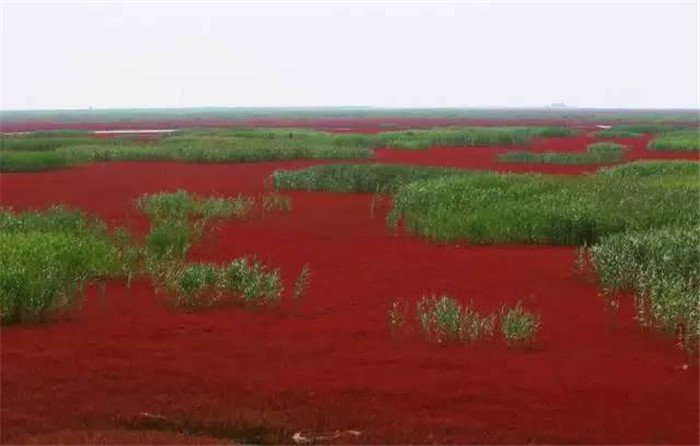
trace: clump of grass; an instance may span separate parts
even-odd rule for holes
[[[146,242],[147,250],[151,262],[158,263],[161,261],[175,258],[184,259],[192,244],[194,236],[194,229],[186,220],[157,220],[151,224],[151,228],[146,237]]]
[[[308,288],[309,283],[311,274],[311,271],[307,263],[302,268],[295,282],[294,289],[294,300],[298,302],[303,298]]]
[[[414,181],[452,175],[468,175],[474,172],[455,169],[386,164],[329,164],[314,166],[294,171],[279,170],[275,171],[272,176],[275,189],[285,189],[315,191],[384,193],[395,191],[400,186]]]
[[[602,168],[598,170],[597,175],[604,176],[624,177],[631,178],[661,177],[666,179],[683,178],[689,178],[694,181],[700,178],[700,164],[696,161],[665,160],[663,161],[648,161],[636,161],[615,166]]]
[[[255,203],[253,198],[240,195],[232,198],[214,197],[205,198],[194,196],[183,190],[170,193],[145,194],[137,199],[137,207],[149,216],[151,220],[151,228],[146,240],[151,266],[157,269],[164,260],[175,258],[184,259],[193,242],[199,238],[206,224],[213,219],[234,218],[241,218],[249,213]]]
[[[495,325],[495,315],[483,316],[469,305],[464,306],[455,299],[446,295],[439,297],[433,296],[425,296],[418,301],[416,314],[425,338],[438,343],[451,342],[474,342],[480,339],[492,337]]]
[[[201,138],[178,140],[165,140],[155,145],[135,145],[95,146],[85,145],[59,148],[59,151],[84,159],[99,161],[130,161],[171,160],[202,163],[222,163],[255,162],[296,159],[341,159],[366,158],[372,156],[372,150],[364,148],[339,146],[331,144],[304,145],[302,141],[283,142],[287,140],[273,140],[273,141]]]
[[[108,241],[92,236],[78,236],[66,233],[17,232],[13,233],[0,233],[0,318],[3,323],[25,322],[43,320],[49,311],[74,305],[82,294],[82,290],[85,283],[113,271],[116,265],[114,251]]]
[[[215,265],[204,263],[197,263],[195,264],[187,265],[176,278],[177,282],[170,286],[172,292],[177,293],[178,300],[178,304],[187,307],[193,307],[210,306],[218,302],[220,295],[221,272]]]
[[[261,304],[278,302],[281,298],[283,290],[283,286],[279,269],[271,269],[265,265],[257,258],[250,260],[246,258],[239,258],[230,263],[224,270],[225,284],[225,289],[239,294],[246,303],[253,304]]]
[[[82,144],[107,145],[115,145],[121,143],[123,140],[115,139],[97,138],[86,132],[74,131],[68,132],[42,132],[20,135],[2,135],[0,138],[0,151],[42,152],[48,152],[64,146],[72,146]]]
[[[43,212],[36,211],[21,213],[16,213],[6,209],[0,210],[0,322],[7,323],[42,321],[51,311],[76,305],[80,300],[83,288],[86,283],[105,277],[131,276],[138,264],[138,254],[125,236],[126,230],[117,230],[114,235],[107,233],[104,223],[80,212],[60,206],[55,206]]]
[[[501,162],[519,163],[542,164],[602,164],[619,162],[623,160],[625,147],[620,144],[608,142],[600,142],[587,145],[586,153],[540,152],[515,151],[503,153],[496,158]]]
[[[661,133],[683,129],[684,127],[666,123],[643,123],[639,124],[626,124],[616,125],[608,129],[604,129],[598,132],[596,136],[609,138],[610,137],[636,137],[651,133]]]
[[[54,152],[33,152],[11,151],[0,151],[0,172],[4,172],[11,173],[43,171],[70,167],[81,163],[79,158],[62,153]]]
[[[453,176],[414,182],[401,186],[395,195],[393,205],[388,217],[388,224],[394,228],[401,222],[409,232],[437,241],[447,241],[465,239],[478,243],[516,242],[567,245],[593,244],[604,236],[625,231],[649,229],[670,226],[687,226],[700,224],[697,202],[700,186],[697,181],[669,178],[653,179],[595,176],[569,178],[541,175],[507,175]]]
[[[392,334],[395,334],[402,330],[406,324],[408,311],[404,303],[400,301],[394,301],[392,305],[388,312],[388,321],[390,330]]]
[[[520,301],[518,301],[513,308],[508,308],[504,306],[501,311],[501,331],[505,340],[509,345],[530,344],[534,341],[536,334],[540,327],[540,317],[524,310]]]
[[[444,128],[436,128],[425,130],[409,130],[382,132],[374,135],[377,145],[389,148],[412,149],[424,149],[436,146],[463,147],[475,147],[519,145],[528,143],[533,137],[566,136],[573,132],[568,128],[542,127],[473,127],[453,128],[448,127]]]
[[[264,194],[263,199],[263,210],[268,211],[278,210],[287,212],[291,211],[293,206],[291,197],[277,192],[272,192]]]
[[[697,128],[690,130],[683,130],[662,134],[657,136],[650,142],[648,146],[650,150],[665,151],[700,151],[700,132]]]
[[[182,266],[170,272],[166,277],[167,287],[176,306],[192,308],[214,306],[229,302],[241,302],[252,306],[275,304],[281,300],[283,286],[279,269],[272,269],[265,265],[257,258],[249,259],[245,257],[240,257],[223,266],[218,266],[207,263],[200,263]]]
[[[604,238],[590,248],[587,253],[590,257],[590,262],[598,274],[600,284],[605,294],[609,296],[621,291],[630,290],[635,294],[636,317],[640,325],[674,333],[682,346],[691,349],[697,348],[700,331],[700,259],[700,229],[696,225],[683,228],[666,228],[642,232],[633,232],[613,235]]]

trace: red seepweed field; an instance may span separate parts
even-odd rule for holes
[[[146,278],[137,278],[129,287],[121,280],[88,286],[82,307],[56,314],[48,322],[2,326],[1,345],[1,443],[294,443],[295,432],[329,434],[320,444],[530,444],[698,444],[699,386],[697,359],[675,346],[675,340],[664,333],[640,329],[634,319],[633,296],[622,296],[620,312],[610,311],[595,279],[576,272],[574,247],[513,244],[434,243],[388,227],[385,218],[391,200],[364,193],[286,192],[294,200],[291,212],[254,212],[245,219],[216,222],[189,254],[188,260],[221,263],[243,255],[254,255],[281,269],[286,292],[280,306],[252,310],[230,307],[191,311],[174,311]],[[233,164],[200,164],[171,161],[97,162],[55,171],[1,174],[1,205],[19,211],[63,203],[145,236],[149,220],[133,206],[140,194],[182,189],[205,196],[261,195],[270,189],[268,178],[276,169],[294,169],[331,161],[296,160]],[[541,316],[542,326],[531,349],[514,349],[494,339],[472,345],[428,343],[417,332],[391,336],[386,315],[395,299],[413,301],[424,294],[445,292],[488,312],[519,301]],[[466,149],[440,147],[423,150],[377,149],[371,161],[514,172],[536,172],[577,175],[597,170],[600,166],[498,163],[493,158],[507,148]],[[391,127],[378,120],[359,120],[254,122],[275,127],[303,126],[337,131],[374,133]],[[614,139],[629,146],[624,159],[698,159],[697,152],[649,151],[647,137]],[[584,126],[582,135],[534,140],[532,151],[582,152],[593,139]],[[297,303],[289,296],[296,276],[306,263],[312,272],[305,298]],[[389,124],[430,127],[444,122],[394,122]],[[127,124],[131,128],[154,128],[153,123]],[[3,131],[34,130],[17,124]],[[165,121],[162,129],[184,125]]]

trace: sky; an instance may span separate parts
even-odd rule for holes
[[[411,3],[327,2],[112,2],[45,2],[1,0],[0,106],[2,110],[67,108],[317,106],[440,107],[538,107],[560,102],[575,107],[630,108],[697,108],[699,104],[699,1],[562,2],[492,1]]]

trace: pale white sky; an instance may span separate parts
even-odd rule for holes
[[[674,2],[505,2],[383,3],[285,2],[267,3],[201,2],[37,2],[1,0],[1,109],[221,106],[281,106],[360,105],[396,107],[421,107],[538,106],[561,102],[580,107],[699,107],[699,16],[698,1]]]

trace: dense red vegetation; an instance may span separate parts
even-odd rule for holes
[[[369,194],[292,193],[295,207],[291,213],[278,212],[220,224],[192,251],[192,260],[224,261],[249,253],[282,268],[288,290],[303,264],[308,263],[313,271],[308,295],[298,307],[288,299],[280,308],[253,311],[231,308],[186,313],[171,310],[147,281],[136,281],[129,290],[122,283],[108,283],[103,298],[94,286],[88,290],[84,308],[45,324],[3,327],[0,351],[2,361],[1,442],[139,443],[200,442],[231,439],[247,442],[290,442],[294,431],[360,430],[360,438],[344,437],[336,442],[377,443],[698,443],[698,370],[667,336],[641,331],[633,320],[630,298],[617,315],[609,312],[594,282],[574,274],[574,249],[564,247],[437,245],[388,231],[381,211],[371,216]],[[2,204],[20,210],[62,201],[142,233],[148,225],[132,203],[141,193],[182,188],[201,194],[262,193],[264,179],[275,169],[311,165],[307,162],[212,165],[157,162],[149,163],[98,163],[65,170],[32,174],[2,174]],[[390,337],[386,312],[395,298],[412,302],[424,293],[445,291],[488,312],[522,299],[526,307],[541,314],[543,327],[534,350],[509,350],[502,342],[447,346],[427,344],[416,336]],[[491,162],[495,149],[435,149],[427,151],[378,151],[380,161],[490,168],[578,173],[588,168],[502,165]],[[587,138],[547,139],[537,150],[584,150]],[[646,152],[640,139],[629,153],[630,158],[669,155]]]

